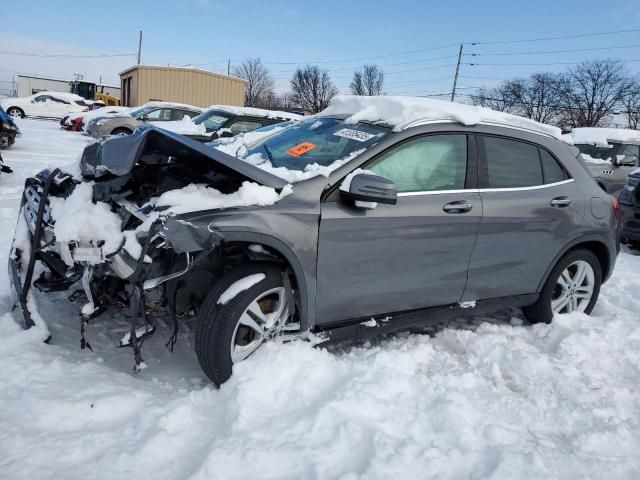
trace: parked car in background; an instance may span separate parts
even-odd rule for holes
[[[626,184],[628,174],[640,166],[640,131],[626,129],[604,128],[575,128],[569,135],[575,146],[579,149],[582,156],[594,177],[605,191],[613,195],[618,195]]]
[[[626,185],[620,194],[619,199],[623,214],[623,226],[621,236],[622,240],[631,244],[636,248],[640,248],[640,168],[633,170],[628,176]]]
[[[70,131],[83,131],[85,123],[95,118],[126,113],[132,110],[132,109],[128,107],[112,106],[107,107],[102,107],[89,112],[74,112],[64,116],[60,121],[61,128]]]
[[[230,137],[275,124],[305,118],[295,113],[262,109],[250,107],[242,107],[215,105],[210,107],[205,111],[192,119],[160,125],[162,128],[186,135],[201,142],[208,142],[223,137]]]
[[[0,100],[0,106],[11,116],[15,118],[22,118],[26,116],[34,117],[57,118],[61,118],[70,112],[81,112],[89,110],[89,106],[83,98],[72,93],[43,91],[27,97],[9,97]]]
[[[16,137],[20,135],[19,129],[13,120],[13,118],[6,113],[2,107],[0,107],[0,148],[4,148],[9,147],[15,143]]]
[[[593,311],[601,286],[613,272],[619,247],[617,235],[620,214],[618,202],[599,187],[570,146],[559,140],[561,130],[523,118],[472,106],[419,98],[337,96],[325,113],[281,128],[265,127],[210,146],[153,126],[142,126],[131,135],[86,146],[81,162],[82,181],[60,171],[44,171],[27,180],[10,260],[12,278],[29,327],[32,323],[26,300],[37,260],[45,272],[33,283],[44,292],[68,289],[81,278],[87,301],[80,311],[86,318],[110,309],[122,309],[131,324],[120,344],[132,347],[137,368],[143,366],[139,342],[153,332],[153,315],[169,315],[175,322],[174,338],[183,318],[196,316],[195,349],[204,372],[218,385],[228,380],[233,368],[268,341],[310,337],[321,344],[353,340],[508,307],[522,307],[530,322],[550,322],[555,314]]]
[[[190,105],[166,102],[148,102],[140,107],[132,109],[128,111],[109,115],[97,116],[85,123],[84,130],[85,133],[95,138],[99,138],[110,135],[130,135],[138,126],[146,124],[152,124],[160,126],[167,122],[171,122],[182,121],[185,116],[192,118],[202,113],[202,109]]]

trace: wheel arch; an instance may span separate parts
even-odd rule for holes
[[[304,273],[304,270],[300,261],[291,248],[282,241],[269,235],[255,232],[235,232],[225,231],[223,234],[225,241],[225,246],[257,244],[266,247],[271,251],[278,255],[290,268],[299,292],[300,302],[300,324],[302,330],[309,330],[312,316],[310,311],[310,307],[313,303],[310,298],[310,289]]]
[[[599,233],[592,233],[574,239],[565,245],[563,249],[558,252],[548,267],[538,286],[537,292],[541,291],[551,272],[557,264],[567,253],[580,249],[585,249],[591,251],[598,259],[602,269],[603,284],[608,279],[612,272],[615,261],[615,254],[610,245],[610,240],[606,235]]]

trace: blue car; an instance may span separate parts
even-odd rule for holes
[[[20,135],[19,129],[12,119],[12,117],[7,114],[1,106],[0,108],[0,148],[5,148],[9,147],[15,143],[16,137]]]

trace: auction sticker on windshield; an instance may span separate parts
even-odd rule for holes
[[[375,135],[357,130],[353,129],[344,128],[335,132],[334,135],[354,140],[361,142],[365,142],[369,140],[375,136]]]
[[[302,155],[315,148],[316,148],[316,145],[310,142],[306,141],[287,149],[287,153],[294,157],[298,157]]]

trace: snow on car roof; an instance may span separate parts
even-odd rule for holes
[[[321,112],[320,116],[348,115],[347,122],[354,123],[361,121],[382,122],[393,126],[395,131],[399,131],[423,122],[453,121],[467,126],[486,123],[527,130],[537,133],[554,137],[562,140],[562,134],[559,128],[534,121],[523,117],[496,111],[483,107],[421,97],[379,96],[372,97],[362,96],[341,95],[334,98],[328,108]]]
[[[256,116],[257,117],[273,118],[293,120],[298,120],[303,118],[303,116],[294,113],[282,111],[270,110],[251,107],[242,107],[226,105],[212,105],[206,110],[221,110],[236,115]]]
[[[140,106],[135,108],[148,107],[178,107],[190,109],[199,111],[201,112],[205,110],[203,108],[187,104],[173,102],[161,101],[149,101]]]
[[[30,96],[35,97],[41,95],[49,95],[53,97],[68,101],[81,101],[85,102],[87,100],[82,97],[78,95],[71,93],[67,92],[45,91],[44,90]]]
[[[575,128],[565,136],[570,137],[574,144],[586,144],[606,147],[611,143],[627,143],[640,144],[640,131],[628,129],[611,128],[583,127],[581,128]]]

